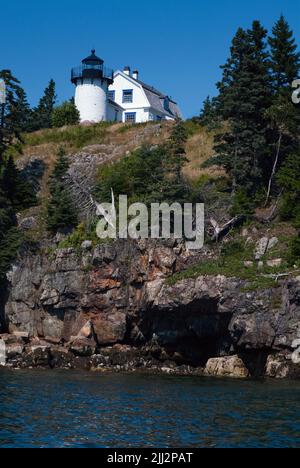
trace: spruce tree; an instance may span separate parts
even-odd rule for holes
[[[61,148],[58,153],[58,157],[55,166],[50,182],[50,200],[47,209],[47,226],[49,231],[53,233],[75,227],[78,222],[77,215],[72,200],[68,186],[66,184],[66,177],[69,166],[66,155],[63,149]]]
[[[204,126],[209,130],[217,129],[220,125],[220,121],[218,113],[218,109],[217,107],[218,103],[216,98],[212,98],[212,99],[208,96],[203,103],[203,106],[201,110],[200,115],[198,119],[199,123]]]
[[[297,51],[297,47],[293,33],[293,32],[282,14],[272,30],[272,35],[268,40],[270,47],[271,58],[270,63],[272,74],[273,84],[274,90],[277,94],[285,88],[291,89],[292,81],[299,77],[300,63],[300,55]]]
[[[52,115],[54,108],[56,100],[56,93],[55,89],[56,87],[55,83],[53,79],[51,79],[48,86],[45,89],[43,97],[41,98],[37,108],[33,110],[32,117],[32,121],[31,126],[32,130],[38,130],[42,129],[51,128],[52,122]]]
[[[3,285],[3,281],[8,270],[10,266],[16,255],[18,249],[20,245],[21,237],[19,232],[16,226],[17,224],[15,214],[13,209],[9,201],[5,196],[2,191],[0,186],[0,290]]]
[[[183,173],[183,169],[188,160],[186,156],[185,146],[187,141],[187,133],[184,122],[178,119],[173,128],[169,139],[163,150],[164,152],[163,164],[164,170],[164,177],[162,181],[162,185],[159,191],[163,201],[180,202],[185,202],[189,192],[187,185],[184,180]]]
[[[24,90],[21,88],[19,80],[13,76],[10,70],[2,70],[0,73],[0,78],[5,82],[6,88],[6,101],[2,109],[0,132],[0,151],[2,155],[6,148],[14,142],[14,144],[22,140],[21,133],[24,129],[29,110]],[[24,104],[26,107],[26,112],[24,112]]]
[[[4,166],[3,173],[1,179],[1,183],[2,193],[10,203],[15,212],[18,212],[37,204],[37,199],[32,186],[25,179],[22,175],[21,171],[19,171],[14,162],[13,158],[10,156]]]
[[[271,196],[277,195],[279,191],[275,176],[282,165],[290,154],[297,154],[297,149],[299,145],[298,132],[300,117],[299,109],[292,102],[291,97],[293,80],[299,76],[300,66],[300,55],[297,51],[297,46],[289,25],[282,15],[275,25],[272,31],[272,35],[268,40],[270,47],[270,62],[273,92],[274,96],[272,104],[266,113],[266,117],[270,128],[269,139],[269,145],[272,150],[270,158],[265,160],[265,174],[268,181],[266,202],[267,204]]]
[[[297,113],[295,107],[290,99],[283,92],[274,98],[274,102],[266,112],[266,117],[269,123],[270,130],[269,139],[269,143],[271,150],[271,160],[266,158],[265,165],[266,175],[268,179],[267,190],[267,194],[265,204],[267,205],[272,195],[278,195],[278,191],[275,177],[284,161],[290,154],[295,152],[299,146],[298,137]]]
[[[280,186],[283,191],[283,197],[281,209],[281,214],[284,219],[293,221],[296,227],[300,228],[300,181],[299,177],[300,171],[300,149],[298,151],[289,155],[286,159],[279,172],[278,177],[278,182]]]
[[[22,116],[16,111],[18,100],[21,92],[20,82],[12,74],[10,70],[2,70],[0,73],[0,78],[4,80],[6,87],[6,101],[2,109],[0,132],[0,283],[1,283],[10,265],[16,254],[20,240],[20,234],[17,228],[17,222],[12,202],[3,189],[5,182],[5,173],[7,165],[5,156],[5,152],[12,144],[21,141],[21,126]],[[15,190],[18,190],[18,184],[16,180]]]
[[[31,131],[31,115],[32,111],[28,102],[26,93],[23,88],[16,89],[16,99],[14,109],[14,118],[19,128],[19,132],[26,132]]]
[[[268,69],[268,54],[266,50],[266,40],[267,32],[258,21],[254,21],[252,29],[246,31],[240,28],[232,41],[231,54],[227,62],[223,67],[223,80],[217,85],[220,92],[218,100],[222,117],[229,122],[229,129],[221,138],[217,136],[215,149],[218,156],[215,160],[224,167],[231,177],[233,185],[233,191],[242,190],[249,196],[253,195],[263,184],[263,169],[264,159],[268,157],[267,134],[268,129],[265,114],[271,103],[271,87]]]
[[[172,130],[168,143],[166,162],[166,168],[171,174],[175,178],[179,180],[182,174],[182,170],[187,161],[185,146],[188,137],[186,129],[183,121],[178,120],[175,124]]]

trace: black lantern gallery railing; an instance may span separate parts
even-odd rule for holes
[[[78,79],[103,79],[107,80],[111,84],[113,81],[114,75],[114,71],[102,65],[83,65],[78,67],[73,68],[71,74],[71,80],[75,85]]]

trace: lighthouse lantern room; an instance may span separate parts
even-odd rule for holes
[[[107,103],[108,87],[114,82],[114,72],[104,66],[104,61],[95,55],[95,50],[92,50],[90,56],[82,60],[82,65],[72,69],[71,81],[76,86],[75,99],[75,104],[80,114],[80,119],[81,123],[85,122],[96,123],[107,120]]]

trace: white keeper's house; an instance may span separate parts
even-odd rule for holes
[[[130,67],[125,67],[123,71],[118,70],[114,72],[104,66],[104,61],[95,54],[93,49],[91,55],[82,61],[82,65],[72,69],[72,74],[71,81],[76,86],[75,97],[75,103],[79,111],[81,123],[97,123],[103,121],[108,121],[130,123],[143,123],[151,121],[174,120],[181,117],[181,112],[176,102],[167,95],[140,80],[139,76],[139,72],[135,69],[132,74]]]

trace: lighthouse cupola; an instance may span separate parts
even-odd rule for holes
[[[80,114],[80,119],[81,123],[85,122],[96,123],[107,120],[107,105],[108,87],[113,83],[114,77],[114,72],[104,66],[104,61],[96,55],[96,51],[92,50],[90,55],[86,58],[82,60],[82,65],[72,69],[71,81],[76,86],[75,97],[75,104]]]

